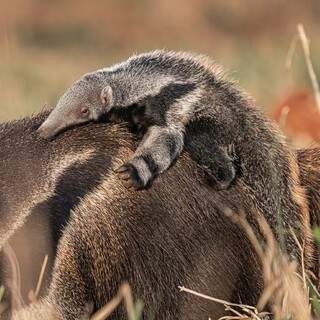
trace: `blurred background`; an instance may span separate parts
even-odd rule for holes
[[[285,62],[290,44],[296,32],[298,23],[303,23],[308,36],[311,40],[311,53],[316,73],[320,76],[320,17],[320,0],[271,0],[267,1],[245,0],[240,1],[206,0],[163,0],[159,1],[143,0],[136,1],[122,0],[82,0],[72,1],[54,0],[0,0],[0,88],[1,92],[0,121],[17,118],[41,110],[44,104],[54,105],[59,97],[70,84],[84,73],[119,62],[134,53],[160,48],[179,50],[187,50],[208,55],[224,66],[229,73],[258,103],[269,111],[285,104],[292,94],[303,100],[308,99],[308,103],[312,105],[314,101],[308,90],[311,86],[302,51],[298,45],[291,69],[285,69]]]

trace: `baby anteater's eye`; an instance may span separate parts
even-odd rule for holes
[[[82,117],[87,117],[89,114],[89,108],[87,107],[83,107],[81,108],[81,112],[80,112]]]

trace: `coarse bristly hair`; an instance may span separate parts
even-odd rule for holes
[[[50,142],[40,139],[36,131],[48,113],[33,118],[0,125],[1,150],[0,185],[1,245],[10,238],[10,242],[15,243],[15,237],[23,236],[23,244],[31,249],[26,258],[23,251],[18,258],[22,263],[21,272],[27,276],[24,263],[30,267],[30,262],[36,263],[30,270],[38,270],[42,260],[40,245],[50,234],[52,276],[47,283],[44,299],[29,308],[18,311],[12,319],[78,319],[86,313],[88,305],[93,305],[93,311],[97,310],[113,297],[122,281],[129,281],[134,295],[145,303],[144,318],[154,315],[160,320],[207,318],[218,318],[225,314],[224,308],[211,303],[180,295],[178,289],[180,285],[232,302],[256,305],[263,286],[261,266],[255,252],[241,231],[224,214],[226,207],[236,212],[244,211],[249,222],[253,221],[258,207],[277,237],[281,234],[271,201],[279,195],[283,200],[283,224],[298,231],[297,236],[305,243],[310,244],[308,210],[301,210],[294,194],[299,186],[297,176],[291,177],[291,166],[298,169],[295,157],[291,153],[283,158],[292,160],[283,167],[281,161],[274,167],[266,167],[259,162],[266,156],[271,157],[266,146],[272,149],[272,154],[287,155],[287,147],[279,143],[261,143],[262,149],[245,146],[243,152],[247,152],[242,174],[232,188],[218,192],[205,184],[194,162],[185,153],[171,169],[155,182],[152,188],[138,192],[126,189],[112,170],[132,155],[137,143],[123,126],[108,124],[93,124],[67,131]],[[274,184],[267,203],[265,196],[268,192],[270,173],[269,168],[273,168],[279,175],[280,184]],[[299,249],[285,233],[285,248],[290,258],[295,259]],[[307,270],[312,262],[312,246],[305,246],[305,261]],[[1,266],[0,282],[7,285],[7,269]],[[123,319],[126,313],[120,307],[110,319]],[[33,232],[19,233],[27,226],[33,227]],[[276,141],[269,129],[267,125],[262,128]],[[37,254],[41,256],[39,264],[33,257]],[[6,285],[7,294],[5,301],[10,298],[10,291]],[[306,201],[302,192],[298,201]],[[260,131],[251,123],[256,132],[261,136]]]

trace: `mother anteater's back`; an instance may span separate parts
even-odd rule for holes
[[[88,305],[93,305],[95,310],[99,308],[114,296],[122,281],[128,281],[133,289],[134,295],[145,303],[144,319],[195,319],[218,318],[224,313],[221,306],[180,293],[177,286],[182,285],[222,299],[250,304],[255,304],[260,293],[262,284],[260,268],[253,250],[241,231],[224,216],[223,209],[243,210],[251,217],[257,205],[240,181],[227,191],[217,192],[206,186],[198,175],[195,164],[185,155],[149,189],[138,192],[125,189],[112,170],[129,158],[135,148],[135,142],[125,129],[114,125],[95,124],[66,132],[50,143],[38,139],[35,131],[45,116],[1,125],[0,214],[2,219],[0,245],[6,241],[31,213],[47,217],[53,246],[59,241],[48,294],[43,301],[15,315],[14,319],[79,319]],[[124,309],[119,309],[111,319],[124,319]],[[301,221],[286,221],[287,225],[297,226]]]

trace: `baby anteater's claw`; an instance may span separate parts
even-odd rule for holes
[[[123,180],[123,184],[124,184],[126,188],[132,188],[136,190],[142,189],[146,186],[140,178],[137,169],[132,164],[128,163],[126,163],[114,171],[117,173],[119,178]]]

